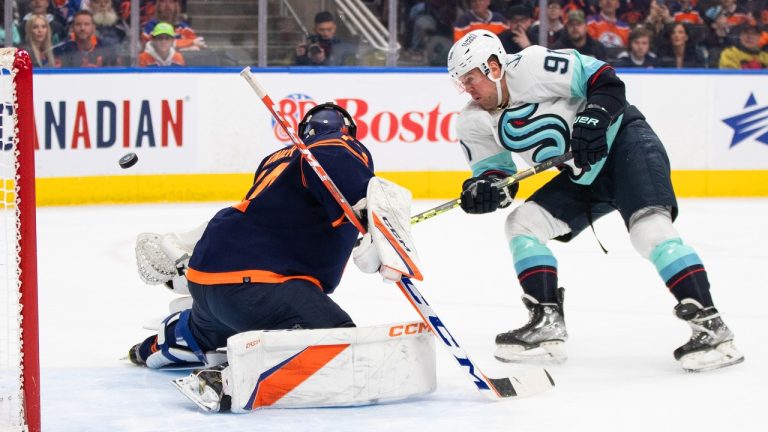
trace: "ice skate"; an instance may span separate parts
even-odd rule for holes
[[[228,365],[226,363],[215,367],[196,370],[188,376],[176,379],[172,381],[173,385],[183,394],[202,409],[207,412],[225,412],[230,410],[231,406],[231,396],[224,394],[223,374]]]
[[[744,362],[744,356],[733,344],[734,335],[722,320],[718,311],[713,307],[704,308],[701,304],[692,299],[684,299],[675,307],[674,311],[677,317],[685,321],[691,326],[693,333],[689,341],[674,351],[674,358],[680,362],[683,369],[689,372],[702,372],[716,369]]]
[[[540,303],[534,298],[526,294],[521,298],[529,312],[529,320],[526,325],[518,329],[496,335],[497,350],[494,355],[496,359],[505,362],[543,361],[557,363],[565,361],[567,357],[564,347],[564,343],[568,337],[564,320],[563,305],[563,290],[561,287],[558,291],[558,303]]]

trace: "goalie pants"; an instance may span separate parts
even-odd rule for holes
[[[210,285],[201,285],[189,281],[189,290],[194,300],[190,320],[190,329],[204,352],[226,346],[227,338],[238,333],[254,330],[311,329],[345,327],[353,327],[354,323],[347,313],[316,285],[302,279],[295,279],[280,283],[253,283]]]

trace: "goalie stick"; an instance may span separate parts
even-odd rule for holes
[[[546,369],[535,369],[518,376],[499,378],[488,378],[471,359],[451,334],[432,308],[408,277],[403,276],[397,285],[435,336],[446,348],[483,396],[493,400],[530,395],[545,391],[554,386],[554,381]],[[248,66],[239,73],[249,84],[288,136],[340,206],[348,220],[364,235],[367,231],[354,213],[351,206],[304,143],[295,133],[265,90],[252,74]]]
[[[573,158],[572,153],[569,151],[562,155],[551,158],[530,168],[498,181],[493,185],[498,188],[502,188],[518,182],[523,179],[530,177],[540,172],[544,171],[561,164],[565,163]],[[413,216],[409,219],[411,224],[419,223],[458,207],[462,204],[460,199],[456,199],[433,208]]]

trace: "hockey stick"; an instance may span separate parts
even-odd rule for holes
[[[516,377],[488,378],[480,370],[454,338],[428,303],[408,277],[403,276],[397,284],[400,290],[417,311],[426,325],[431,329],[436,338],[441,341],[465,372],[467,376],[484,396],[494,400],[535,394],[549,389],[555,384],[547,370],[537,369]],[[248,66],[239,73],[249,84],[312,168],[340,206],[348,219],[363,235],[367,231],[354,213],[350,205],[305,144],[295,133],[262,86],[252,75]]]
[[[511,185],[536,174],[567,162],[573,158],[572,153],[569,151],[562,155],[551,158],[539,164],[494,183],[497,188],[502,188]],[[409,219],[411,224],[419,223],[458,207],[462,204],[460,199],[456,199],[433,208],[413,216]]]

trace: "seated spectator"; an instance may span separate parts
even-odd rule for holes
[[[617,13],[618,19],[627,23],[632,28],[641,23],[646,19],[650,9],[651,0],[621,0]]]
[[[499,13],[490,10],[490,0],[470,0],[470,9],[459,17],[454,24],[454,42],[458,40],[469,32],[476,30],[487,30],[497,35],[508,29],[505,18]]]
[[[704,24],[704,21],[696,8],[696,2],[693,0],[679,0],[671,5],[670,6],[670,12],[672,17],[675,22],[679,22],[696,25],[700,24]]]
[[[618,19],[616,14],[619,4],[619,0],[599,0],[600,9],[600,13],[589,17],[587,21],[587,26],[590,37],[601,43],[604,46],[608,48],[618,48],[627,47],[630,28],[628,24]]]
[[[28,13],[22,18],[21,27],[22,33],[26,27],[26,22],[31,16],[36,14],[45,16],[48,21],[51,28],[51,39],[54,46],[68,39],[67,34],[67,28],[66,21],[57,13],[52,13],[51,0],[29,0],[27,4]],[[21,34],[21,39],[26,39],[25,35]]]
[[[552,49],[561,49],[565,48],[574,49],[582,54],[591,56],[601,60],[606,60],[607,56],[605,48],[597,41],[591,38],[588,34],[584,12],[580,10],[575,9],[568,12],[565,30],[559,41],[554,44]]]
[[[547,5],[547,9],[544,15],[544,18],[547,22],[547,37],[546,46],[550,47],[561,37],[565,27],[562,20],[563,14],[563,10],[561,4],[561,0],[548,0]],[[528,34],[530,41],[534,44],[539,44],[539,31],[541,18],[540,14],[540,20],[534,23],[529,30]]]
[[[719,60],[720,54],[724,49],[734,45],[738,42],[738,32],[731,29],[733,29],[728,23],[727,17],[721,11],[708,26],[710,30],[707,35],[704,42],[709,54],[709,67],[719,67]]]
[[[185,66],[185,61],[181,53],[177,52],[173,46],[175,35],[175,30],[171,24],[163,22],[159,22],[155,26],[151,35],[151,41],[147,42],[143,51],[138,58],[138,66],[142,67],[173,66]]]
[[[106,46],[103,43],[96,35],[95,25],[93,21],[93,17],[91,12],[87,10],[80,10],[74,14],[73,22],[72,26],[74,38],[58,46],[54,50],[55,56],[56,54],[58,66],[67,67],[94,67],[113,66],[117,64],[117,60],[116,55],[112,47]]]
[[[317,13],[314,19],[315,26],[314,28],[315,34],[308,36],[307,41],[297,46],[294,64],[306,66],[327,66],[354,65],[357,61],[357,48],[356,44],[336,38],[336,34],[337,28],[333,14],[327,11]]]
[[[156,0],[140,0],[139,5],[139,22],[141,27],[144,27],[147,22],[155,16],[155,4]],[[122,20],[130,24],[131,6],[131,0],[122,0],[120,4],[120,15]]]
[[[702,68],[707,66],[707,62],[702,51],[698,50],[690,37],[687,24],[681,23],[672,23],[665,32],[659,44],[659,49],[657,52],[659,60],[659,67],[668,68]]]
[[[181,11],[181,6],[179,0],[156,0],[155,7],[155,17],[146,22],[143,26],[142,40],[146,42],[150,40],[152,31],[158,22],[165,22],[170,23],[175,27],[176,37],[174,42],[174,46],[178,51],[197,50],[206,47],[205,43],[202,37],[197,36],[195,32],[188,23],[182,20]]]
[[[567,21],[567,14],[572,10],[580,10],[584,12],[585,16],[597,14],[596,4],[597,2],[593,0],[564,0],[563,5],[563,12],[566,16]]]
[[[709,8],[705,11],[705,15],[710,21],[715,19],[721,13],[725,16],[729,26],[733,27],[742,25],[747,23],[749,19],[749,10],[738,4],[736,0],[720,0],[719,3]]]
[[[666,26],[674,21],[671,15],[669,8],[663,3],[657,2],[656,0],[652,0],[651,3],[649,13],[645,21],[645,27],[649,29],[653,34],[654,39],[660,39],[662,34],[666,28]]]
[[[531,11],[526,5],[518,4],[507,10],[506,15],[509,29],[504,31],[498,35],[501,42],[506,52],[510,54],[516,53],[530,46],[531,42],[527,34],[532,22],[531,15]]]
[[[66,24],[71,24],[75,13],[82,9],[82,0],[52,0],[52,6],[59,15],[63,18]]]
[[[89,0],[88,9],[92,12],[97,33],[105,45],[118,45],[122,44],[129,30],[127,22],[121,20],[114,8],[112,0]]]
[[[56,62],[53,50],[53,45],[51,39],[51,30],[50,25],[45,15],[33,14],[26,20],[25,39],[25,43],[23,47],[30,55],[34,68],[51,67],[56,67]]]
[[[629,40],[629,50],[621,53],[613,64],[615,67],[634,68],[652,68],[657,66],[657,56],[650,50],[651,46],[651,39],[652,33],[646,28],[639,26],[630,33]]]
[[[761,30],[756,23],[749,23],[739,27],[739,42],[735,45],[723,50],[720,56],[719,65],[720,69],[768,69],[768,52],[761,50],[759,45],[761,34]]]

